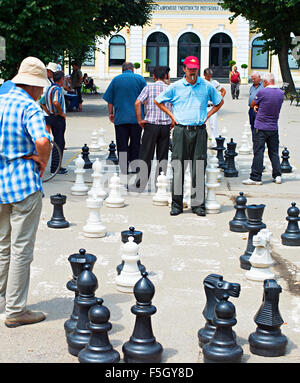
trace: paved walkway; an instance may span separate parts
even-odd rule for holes
[[[90,144],[93,131],[104,127],[107,144],[114,139],[113,125],[108,121],[106,103],[99,97],[85,95],[83,113],[68,113],[64,163],[69,170],[68,175],[58,175],[44,186],[45,195],[41,219],[37,236],[28,303],[30,309],[44,311],[48,318],[37,325],[8,329],[1,321],[0,326],[1,347],[0,362],[39,362],[78,363],[77,359],[68,353],[63,324],[70,316],[73,305],[73,294],[66,289],[66,284],[72,274],[67,257],[82,248],[98,256],[94,269],[99,285],[95,295],[104,299],[104,304],[109,308],[113,327],[109,334],[111,343],[122,355],[122,345],[131,336],[135,319],[129,308],[135,303],[134,295],[117,292],[115,285],[116,267],[121,261],[120,253],[121,239],[120,232],[132,225],[143,232],[143,240],[140,246],[141,263],[145,265],[156,288],[153,304],[157,307],[157,312],[152,318],[153,330],[157,339],[164,347],[163,362],[203,362],[203,356],[198,345],[197,332],[205,323],[202,313],[206,301],[203,286],[203,279],[210,273],[222,274],[225,280],[241,284],[240,298],[229,298],[236,308],[237,324],[234,328],[238,342],[244,350],[243,362],[251,363],[282,362],[300,362],[300,304],[299,249],[282,246],[279,238],[287,226],[286,213],[292,201],[300,205],[300,184],[299,117],[300,109],[286,101],[280,116],[280,138],[282,149],[286,145],[290,152],[290,162],[297,169],[280,186],[272,183],[267,160],[262,186],[242,186],[242,180],[248,178],[251,156],[238,156],[239,178],[222,178],[217,193],[217,199],[222,205],[220,214],[197,217],[187,208],[182,215],[173,218],[169,214],[169,207],[157,207],[152,204],[152,194],[129,194],[125,196],[127,206],[117,209],[102,206],[101,213],[102,220],[107,229],[107,235],[103,238],[85,238],[82,229],[87,219],[86,196],[73,196],[70,190],[74,182],[74,160],[85,143]],[[249,353],[248,336],[256,327],[253,318],[261,304],[263,293],[262,283],[249,281],[245,277],[245,271],[239,267],[239,256],[246,250],[247,234],[230,232],[228,224],[235,214],[234,199],[240,191],[244,191],[249,203],[262,203],[266,205],[263,220],[273,234],[272,245],[275,277],[283,290],[280,296],[279,308],[285,323],[280,329],[289,339],[287,355],[275,359],[259,357]],[[225,85],[227,92],[224,106],[219,113],[219,131],[227,130],[227,139],[233,138],[240,145],[245,123],[248,119],[247,97],[249,86],[242,86],[240,100],[231,100],[229,86]],[[47,222],[51,217],[54,208],[50,203],[50,196],[57,193],[65,194],[68,198],[64,208],[64,215],[71,225],[68,229],[55,230],[47,227]],[[91,171],[85,173],[85,179],[90,187],[92,182]],[[100,159],[106,159],[107,153],[103,152],[98,155]]]

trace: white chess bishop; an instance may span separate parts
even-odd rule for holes
[[[89,215],[86,224],[83,228],[83,230],[84,236],[89,237],[95,238],[100,237],[104,237],[106,234],[106,228],[102,223],[101,218],[100,211],[103,201],[102,199],[95,194],[93,195],[88,197],[86,201],[86,206],[88,207],[89,211]]]
[[[123,207],[124,207],[125,203],[124,197],[122,195],[121,190],[122,186],[121,184],[120,177],[116,174],[118,173],[114,173],[114,174],[111,178],[109,183],[109,187],[110,191],[108,196],[105,201],[105,206],[114,208]]]
[[[97,152],[101,150],[99,149],[101,149],[99,144],[98,143],[98,135],[96,130],[94,130],[92,134],[91,141],[91,145],[90,143],[89,150],[92,152]]]
[[[134,237],[130,236],[132,237],[128,237],[128,241],[122,247],[122,252],[121,257],[124,262],[124,266],[119,275],[118,274],[115,281],[116,283],[116,287],[118,291],[129,293],[133,293],[133,288],[136,283],[141,277],[141,273],[137,263],[139,259],[139,255],[138,253],[139,249],[139,245],[134,242]]]
[[[205,203],[206,212],[209,214],[216,214],[220,212],[221,205],[220,204],[216,199],[216,188],[220,186],[218,179],[220,171],[218,167],[218,159],[214,156],[210,156],[209,158],[208,165],[206,169],[206,182],[207,194],[206,198]]]
[[[103,199],[105,198],[107,194],[104,189],[103,182],[102,165],[99,159],[100,158],[96,158],[92,166],[93,174],[92,172],[93,183],[88,195],[92,195],[95,194]]]
[[[167,177],[162,170],[160,174],[157,178],[157,191],[155,195],[153,197],[153,204],[159,206],[161,206],[168,205],[169,195],[168,190],[167,192],[169,182]]]
[[[84,176],[85,171],[84,166],[84,161],[81,155],[82,154],[79,154],[75,161],[75,167],[76,167],[74,172],[76,175],[75,183],[74,184],[71,188],[71,194],[76,195],[86,195],[88,191],[88,186],[85,184],[83,174]]]
[[[273,262],[270,252],[270,244],[272,233],[267,229],[261,229],[253,238],[253,244],[255,248],[249,260],[251,264],[251,269],[246,272],[246,278],[251,280],[258,281],[263,281],[266,279],[275,279],[275,274],[269,269]]]

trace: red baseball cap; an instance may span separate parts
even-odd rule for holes
[[[199,61],[197,57],[193,56],[189,56],[187,57],[186,57],[183,63],[183,65],[187,65],[185,66],[190,69],[195,69],[193,68],[199,69]]]

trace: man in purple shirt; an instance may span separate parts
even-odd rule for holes
[[[275,86],[274,75],[270,73],[266,73],[263,77],[263,84],[264,88],[259,90],[251,104],[251,106],[257,114],[255,120],[253,138],[253,151],[254,155],[251,170],[250,178],[243,181],[243,184],[250,185],[261,185],[262,183],[261,179],[263,168],[263,161],[265,146],[267,143],[268,153],[272,166],[272,173],[273,181],[278,184],[281,184],[281,172],[279,154],[278,155],[279,147],[278,122],[280,112],[284,98],[284,92]]]

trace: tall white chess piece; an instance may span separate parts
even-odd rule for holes
[[[84,166],[84,161],[81,155],[82,154],[79,154],[75,161],[75,167],[76,167],[74,172],[76,175],[75,183],[74,184],[71,188],[71,194],[76,195],[86,195],[88,191],[88,186],[85,184],[83,174],[84,176],[85,171]]]
[[[93,194],[93,195],[88,197],[86,201],[86,206],[88,207],[89,211],[89,215],[86,224],[83,228],[83,232],[86,237],[104,237],[106,234],[106,228],[103,224],[101,220],[100,210],[103,202],[102,198],[98,197],[97,194]]]
[[[111,177],[109,185],[110,191],[108,196],[106,200],[105,201],[105,206],[110,207],[116,207],[116,208],[120,207],[124,207],[125,203],[124,204],[125,200],[122,196],[121,190],[122,186],[120,181],[120,177],[115,172],[113,176],[114,177]]]
[[[207,194],[206,198],[205,203],[206,212],[209,214],[216,214],[220,212],[221,205],[220,204],[216,199],[216,188],[220,186],[219,181],[218,183],[218,178],[220,171],[218,167],[218,160],[215,156],[211,156],[209,159],[208,165],[206,169],[206,182]]]
[[[169,194],[167,191],[168,186],[168,182],[169,182],[167,177],[162,170],[160,174],[157,178],[157,191],[155,195],[153,197],[153,204],[159,206],[169,205],[168,204]]]
[[[95,194],[103,199],[105,198],[107,194],[104,189],[103,182],[102,165],[99,159],[100,158],[96,158],[92,166],[93,174],[92,172],[93,183],[88,195],[92,195]]]
[[[124,262],[124,266],[120,273],[116,278],[116,288],[122,292],[133,293],[133,288],[136,283],[141,277],[141,273],[137,263],[139,259],[139,255],[138,253],[139,249],[139,245],[134,242],[134,237],[130,236],[125,244],[123,244],[121,257]]]
[[[246,278],[252,280],[259,281],[263,281],[266,279],[274,279],[275,274],[269,269],[273,262],[270,252],[270,242],[272,237],[272,233],[266,228],[260,230],[253,238],[253,244],[255,248],[249,260],[251,264],[251,269],[246,272]]]

